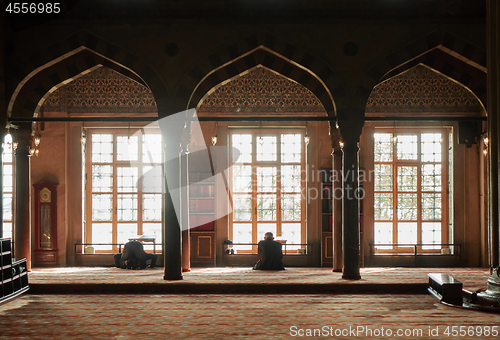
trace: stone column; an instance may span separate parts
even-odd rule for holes
[[[30,156],[29,149],[31,145],[31,127],[25,127],[14,133],[14,139],[19,143],[15,155],[15,169],[14,192],[14,226],[13,237],[14,245],[13,249],[15,258],[26,258],[28,270],[31,269],[31,214],[31,206],[30,191],[31,187],[30,174]]]
[[[160,126],[162,133],[163,143],[164,164],[164,184],[165,188],[163,218],[163,244],[164,266],[164,280],[179,280],[183,279],[182,272],[182,260],[181,229],[180,220],[175,211],[174,202],[179,209],[181,205],[181,198],[179,193],[180,181],[181,138],[183,127],[180,122],[171,117],[160,119]]]
[[[357,121],[344,121],[341,125],[339,121],[342,146],[343,159],[342,166],[342,205],[343,259],[343,279],[356,280],[360,279],[360,238],[359,215],[359,179],[358,175],[359,171],[359,157],[358,153],[360,136],[363,122]]]
[[[332,167],[333,171],[332,192],[332,213],[333,225],[332,229],[333,245],[333,272],[342,272],[343,262],[342,257],[343,249],[342,245],[343,241],[342,228],[342,198],[337,193],[342,192],[342,161],[343,157],[339,142],[340,142],[340,138],[338,129],[332,129]]]
[[[500,222],[499,218],[500,212],[499,191],[499,187],[500,141],[499,137],[500,129],[500,121],[498,118],[500,111],[500,85],[498,81],[500,74],[500,6],[497,0],[487,0],[487,84],[488,90],[487,94],[488,102],[487,106],[488,116],[488,136],[489,140],[488,183],[489,240],[489,263],[491,268],[499,266],[499,236]]]
[[[190,263],[190,242],[189,219],[189,182],[188,155],[189,153],[188,148],[188,144],[183,142],[181,154],[181,172],[180,176],[181,184],[181,213],[182,235],[182,272],[191,272]]]

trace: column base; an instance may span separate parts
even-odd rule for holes
[[[163,280],[183,280],[183,276],[181,275],[179,276],[171,277],[163,276]]]
[[[342,277],[342,279],[347,280],[360,280],[361,278],[361,276],[359,275],[345,275],[345,273]]]
[[[183,267],[182,272],[191,272],[191,268],[184,268]]]
[[[333,269],[332,272],[342,272],[342,269]]]

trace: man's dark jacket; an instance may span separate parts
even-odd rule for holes
[[[285,269],[282,262],[283,255],[282,252],[282,245],[280,242],[276,241],[271,238],[266,239],[258,243],[258,248],[259,260],[253,269],[268,270],[283,270]]]

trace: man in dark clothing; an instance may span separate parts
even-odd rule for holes
[[[146,260],[151,260],[151,264],[150,267],[153,268],[156,262],[156,255],[147,253],[144,250],[144,248],[141,242],[135,240],[127,242],[124,246],[123,254],[119,253],[114,255],[115,265],[120,268],[136,269],[139,265],[141,269],[146,269]]]
[[[258,242],[258,252],[259,260],[252,269],[267,270],[283,270],[285,269],[282,262],[283,255],[282,252],[282,244],[279,242],[274,240],[273,234],[270,232],[265,233],[265,240]]]

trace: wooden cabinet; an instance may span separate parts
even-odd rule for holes
[[[27,268],[26,259],[14,260],[12,258],[12,244],[10,239],[0,239],[0,266],[1,270],[0,279],[1,288],[0,293],[0,302],[2,302],[15,297],[28,290],[29,289],[28,282]]]
[[[41,181],[34,185],[35,209],[35,235],[34,264],[39,266],[42,265],[57,265],[57,196],[56,185],[55,185],[48,181]]]
[[[191,251],[191,265],[194,267],[201,267],[205,266],[214,267],[216,258],[215,255],[216,251],[215,244],[215,231],[191,231],[190,235],[191,239],[190,247]]]

